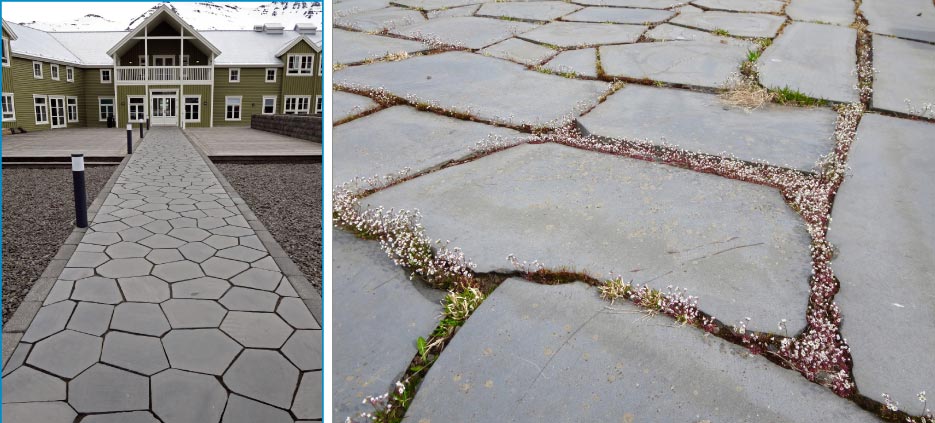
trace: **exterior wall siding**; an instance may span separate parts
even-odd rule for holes
[[[251,114],[262,114],[262,96],[277,96],[276,112],[280,113],[282,109],[282,101],[283,69],[278,67],[276,83],[265,83],[266,68],[241,68],[241,83],[229,83],[229,68],[215,67],[215,80],[214,103],[216,107],[214,113],[214,126],[250,126]],[[225,121],[226,107],[225,96],[242,96],[241,121]]]
[[[314,72],[312,76],[288,76],[283,69],[283,88],[282,95],[311,95],[310,113],[314,114],[315,108],[316,96],[321,95],[322,91],[322,77],[319,73],[322,57],[321,53],[315,53],[311,46],[304,42],[300,42],[280,58],[287,64],[288,54],[315,54]],[[278,112],[282,113],[282,106],[279,102]]]
[[[34,79],[33,74],[33,61],[21,58],[13,57],[10,69],[15,83],[13,88],[16,117],[15,127],[31,131],[51,129],[50,123],[36,125],[33,95],[54,96],[71,96],[78,97],[79,105],[78,110],[79,122],[68,123],[68,127],[78,127],[83,126],[87,119],[86,110],[80,106],[84,96],[82,84],[83,76],[79,69],[75,69],[75,82],[66,82],[66,65],[59,65],[60,80],[56,81],[51,79],[50,63],[42,61],[43,71],[43,79]]]
[[[209,127],[211,114],[213,111],[211,95],[211,89],[210,85],[185,85],[179,100],[179,113],[182,119],[184,119],[184,95],[201,95],[200,122],[195,123],[193,122],[185,122],[186,127]]]
[[[84,122],[86,127],[106,127],[106,121],[99,121],[99,108],[98,97],[114,97],[114,83],[104,84],[100,82],[100,69],[81,69],[81,73],[83,78],[84,96],[79,101],[84,103],[84,109],[87,117]],[[115,99],[115,113],[118,117],[126,112],[120,111],[119,99]]]
[[[118,86],[118,95],[116,103],[116,107],[119,108],[118,115],[118,128],[125,128],[128,122],[128,101],[127,96],[142,96],[146,95],[145,86],[140,85],[130,86],[122,86]],[[147,105],[146,110],[148,115],[149,109],[148,100],[146,100]]]

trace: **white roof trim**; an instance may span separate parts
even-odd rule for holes
[[[211,50],[216,55],[220,55],[221,51],[206,39],[197,31],[183,20],[169,8],[165,4],[159,8],[132,31],[131,31],[122,39],[109,50],[107,52],[107,56],[113,56],[122,46],[128,42],[150,23],[163,13],[167,13],[171,17],[181,24],[186,31],[194,36]]]
[[[321,48],[316,45],[308,36],[303,34],[303,35],[294,39],[285,45],[275,56],[278,57],[282,56],[301,41],[305,40],[304,41],[309,44],[316,53],[321,53]]]
[[[18,36],[16,34],[12,29],[7,23],[4,19],[2,22],[2,27],[9,33],[11,41],[12,40],[17,40]]]

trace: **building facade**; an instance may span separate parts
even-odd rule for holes
[[[277,24],[258,25],[251,31],[197,31],[164,5],[131,31],[87,32],[46,32],[3,21],[2,46],[2,126],[5,132],[50,130],[72,127],[106,127],[110,121],[118,127],[151,119],[150,124],[192,127],[249,126],[252,114],[317,114],[322,108],[322,61],[320,32],[312,25],[298,25],[290,31]]]

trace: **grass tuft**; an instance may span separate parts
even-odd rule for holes
[[[829,103],[823,99],[816,99],[798,91],[790,88],[787,86],[780,89],[770,91],[773,96],[774,101],[780,104],[787,105],[791,105],[808,107],[817,106],[823,106]]]

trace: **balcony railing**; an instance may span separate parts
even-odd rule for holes
[[[121,67],[116,67],[116,79],[117,83],[133,84],[156,83],[207,83],[211,82],[213,78],[212,69],[210,66],[153,66],[149,67],[133,66],[125,66]]]

